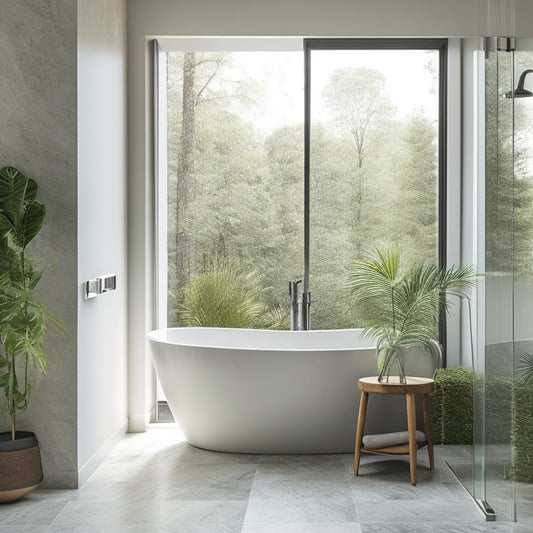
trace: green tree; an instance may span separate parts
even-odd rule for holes
[[[395,176],[395,203],[391,219],[396,221],[395,228],[390,228],[393,239],[403,251],[404,262],[411,263],[418,261],[428,261],[437,263],[438,217],[438,170],[437,137],[436,124],[426,117],[422,112],[418,111],[409,118],[399,129],[399,143]]]
[[[254,88],[245,76],[227,76],[231,62],[231,54],[197,53],[189,58],[191,72],[186,83],[195,89],[193,114],[194,130],[186,134],[182,123],[185,113],[185,54],[169,58],[169,220],[178,220],[178,224],[169,224],[169,288],[175,290],[222,262],[229,262],[242,272],[258,272],[264,286],[262,297],[279,328],[289,303],[287,281],[303,276],[303,127],[284,126],[266,135],[258,130],[253,123],[254,107]],[[383,75],[375,71],[349,68],[336,71],[323,93],[333,119],[326,124],[314,123],[311,132],[311,256],[310,289],[313,294],[312,328],[349,327],[357,320],[359,311],[346,293],[345,284],[352,261],[376,246],[387,247],[396,242],[424,254],[432,255],[436,240],[436,160],[435,127],[421,113],[404,122],[399,121],[387,95]],[[188,163],[181,147],[193,156]],[[169,323],[180,324],[177,314]],[[420,199],[428,191],[428,198]]]
[[[345,176],[351,183],[351,190],[348,194],[351,199],[350,212],[352,216],[352,244],[355,254],[360,256],[365,247],[365,237],[373,226],[366,225],[365,206],[375,212],[374,204],[370,204],[368,194],[373,185],[382,182],[383,172],[382,156],[390,151],[390,142],[395,138],[390,133],[395,125],[391,119],[394,113],[387,90],[385,77],[381,72],[363,67],[344,67],[334,71],[323,92],[324,103],[331,112],[333,120],[333,135],[338,134],[351,140],[354,150],[352,168]]]
[[[390,111],[392,107],[386,91],[386,81],[384,75],[379,71],[362,67],[346,67],[335,70],[323,92],[324,101],[332,113],[335,121],[348,132],[353,141],[357,156],[357,168],[362,168],[366,153],[373,136],[382,134],[382,126],[384,119]]]
[[[337,327],[350,327],[353,312],[345,293],[344,285],[347,273],[347,269],[353,254],[352,201],[353,147],[349,139],[333,137],[323,125],[317,125],[312,128],[311,137],[310,231],[310,290],[312,294],[311,315],[311,324],[313,329]]]
[[[486,221],[485,266],[487,272],[509,273],[513,272],[517,275],[531,275],[531,259],[533,252],[533,180],[528,162],[529,148],[523,137],[522,132],[530,128],[531,116],[520,100],[514,101],[502,98],[503,88],[512,84],[511,70],[504,68],[495,58],[486,62],[486,162],[485,205]],[[519,72],[526,66],[516,63],[515,70]]]
[[[304,261],[303,248],[303,216],[304,212],[303,185],[303,128],[299,126],[285,126],[272,132],[265,141],[265,154],[268,171],[264,185],[266,194],[272,201],[271,225],[269,229],[270,245],[262,274],[268,287],[267,294],[267,302],[271,307],[282,306],[288,309],[288,281],[302,278]]]
[[[173,205],[171,212],[175,218],[175,222],[173,236],[175,240],[174,252],[175,266],[172,270],[175,274],[177,287],[181,287],[188,280],[193,269],[194,241],[184,228],[183,221],[187,216],[195,188],[196,126],[197,106],[213,98],[209,87],[228,63],[227,54],[213,53],[185,52],[181,54],[170,55],[168,66],[170,81],[181,77],[180,83],[173,85],[169,95],[169,107],[170,125],[168,139],[176,148],[170,150],[169,169],[175,176],[175,195],[172,195]]]

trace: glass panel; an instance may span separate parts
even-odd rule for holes
[[[513,423],[511,439],[513,446],[513,463],[512,476],[514,481],[511,505],[516,502],[516,514],[519,523],[531,523],[533,506],[533,440],[531,436],[531,411],[533,407],[533,320],[533,251],[533,194],[533,97],[514,99],[514,263],[514,360]],[[518,85],[520,78],[525,71],[533,68],[532,40],[522,40],[522,47],[527,46],[527,51],[515,51],[514,86]],[[533,91],[533,72],[526,75],[524,86],[526,90]],[[509,511],[512,517],[513,507]]]
[[[513,486],[511,478],[512,456],[511,432],[512,427],[513,367],[513,278],[515,265],[513,231],[515,191],[513,158],[514,144],[513,115],[513,99],[501,97],[513,88],[513,52],[498,52],[490,55],[486,63],[486,153],[485,212],[485,353],[475,379],[475,388],[478,398],[476,415],[479,419],[476,428],[476,475],[475,496],[480,500],[487,502],[501,519],[512,519]]]
[[[473,357],[474,374],[473,381],[473,408],[474,412],[473,431],[472,461],[469,467],[464,466],[462,472],[461,479],[472,495],[482,501],[485,500],[484,465],[484,448],[485,400],[482,382],[478,378],[479,372],[483,373],[485,366],[485,276],[478,280],[476,295],[477,313],[475,318],[477,335]],[[492,54],[488,61],[485,60],[485,52],[476,52],[475,57],[477,84],[476,113],[478,122],[476,126],[477,130],[477,239],[478,248],[477,253],[478,271],[482,273],[486,272],[485,263],[485,233],[486,217],[485,213],[486,179],[486,153],[488,149],[486,138],[489,133],[486,123],[489,118],[486,112],[488,94],[486,90],[487,85],[485,78],[495,76],[495,69],[486,68],[489,62],[494,60]]]
[[[351,263],[378,248],[382,249],[395,245],[399,246],[404,266],[419,260],[438,262],[438,142],[439,120],[439,53],[435,50],[313,50],[311,51],[310,238],[309,290],[312,294],[311,325],[312,329],[330,329],[360,326],[358,312],[346,289],[347,276]]]
[[[530,521],[532,464],[533,445],[530,441],[530,415],[533,404],[533,383],[526,384],[528,372],[533,372],[533,327],[530,317],[533,310],[533,216],[533,141],[531,125],[533,121],[533,99],[513,97],[521,75],[533,65],[533,52],[498,52],[490,54],[480,70],[480,81],[483,86],[480,104],[484,111],[480,118],[480,139],[483,155],[478,192],[479,207],[480,269],[486,271],[478,292],[479,317],[478,328],[479,344],[475,368],[474,447],[474,477],[470,479],[464,468],[462,479],[469,489],[473,480],[473,493],[480,502],[495,512],[498,520],[517,520],[523,523]]]
[[[303,274],[303,64],[301,52],[257,52],[171,52],[168,56],[168,325],[289,328],[288,281]]]

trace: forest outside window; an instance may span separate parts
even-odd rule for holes
[[[445,40],[315,40],[274,39],[181,39],[163,43],[159,53],[158,122],[159,184],[159,326],[211,326],[289,329],[288,281],[307,278],[312,295],[311,320],[312,329],[358,328],[358,308],[345,286],[351,263],[376,249],[398,245],[407,264],[417,259],[443,263],[444,147],[443,81]],[[305,87],[309,96],[306,118]],[[305,149],[305,126],[310,138]],[[307,194],[304,178],[307,157]]]

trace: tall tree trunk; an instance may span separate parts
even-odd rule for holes
[[[190,240],[183,223],[191,197],[194,163],[195,133],[195,107],[196,101],[195,84],[196,52],[187,52],[184,55],[183,80],[182,124],[178,155],[176,227],[176,267],[177,287],[181,289],[187,282],[191,272],[192,257]]]

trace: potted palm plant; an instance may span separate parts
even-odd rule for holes
[[[19,499],[36,486],[43,478],[38,442],[34,433],[16,430],[16,412],[27,408],[33,383],[46,371],[46,356],[43,350],[44,333],[47,319],[56,320],[47,310],[35,290],[42,274],[27,249],[28,245],[41,229],[45,215],[45,206],[36,200],[37,186],[35,181],[26,177],[15,167],[3,167],[0,172],[0,408],[9,414],[11,421],[11,431],[0,434],[0,502],[7,502]]]
[[[402,275],[400,268],[400,255],[397,247],[383,252],[376,250],[375,255],[366,260],[355,261],[348,279],[348,288],[361,304],[366,325],[363,335],[377,340],[377,351],[379,375],[378,381],[388,380],[394,362],[397,363],[400,382],[405,384],[404,357],[408,351],[424,352],[436,360],[440,360],[441,348],[437,340],[438,328],[438,319],[441,311],[447,309],[450,303],[448,296],[467,297],[475,284],[476,274],[472,266],[452,267],[448,269],[442,269],[433,264],[419,263]]]

